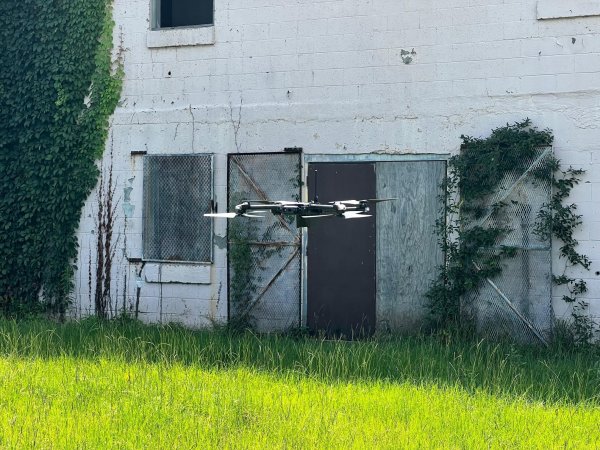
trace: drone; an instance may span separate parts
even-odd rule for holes
[[[362,219],[372,217],[370,205],[378,203],[395,200],[398,198],[369,199],[359,200],[343,200],[320,203],[317,192],[317,173],[315,169],[315,191],[314,200],[309,202],[289,201],[247,200],[235,206],[233,212],[220,213],[214,212],[204,214],[205,217],[210,217],[232,219],[239,217],[256,218],[264,218],[262,214],[270,212],[275,216],[296,216],[297,227],[307,227],[312,219],[336,217],[346,219]]]
[[[232,219],[239,217],[256,218],[261,218],[266,217],[262,214],[269,212],[276,216],[296,216],[298,227],[304,227],[308,226],[308,221],[315,219],[336,217],[346,219],[361,219],[372,217],[370,205],[393,200],[396,198],[386,198],[382,199],[348,200],[333,201],[326,203],[319,203],[317,199],[310,202],[284,201],[274,201],[252,200],[245,201],[235,206],[235,212],[217,213],[208,213],[203,216],[210,217]]]

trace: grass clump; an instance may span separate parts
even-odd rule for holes
[[[357,342],[349,342],[187,330],[170,326],[147,326],[134,322],[105,323],[92,320],[61,325],[44,322],[0,321],[0,447],[83,448],[353,448],[495,447],[551,448],[561,446],[600,446],[599,422],[600,418],[600,367],[593,349],[585,352],[551,351],[443,337],[394,338]]]

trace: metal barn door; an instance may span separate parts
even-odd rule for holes
[[[228,276],[229,320],[247,322],[260,332],[281,331],[300,325],[301,275],[301,232],[297,228],[293,217],[277,216],[267,213],[264,218],[237,218],[228,222]],[[230,154],[228,158],[228,210],[232,210],[235,205],[247,200],[299,200],[301,193],[301,153],[262,153],[258,154]]]
[[[340,218],[314,219],[308,228],[307,259],[307,324],[311,329],[322,331],[329,335],[347,337],[371,335],[375,328],[376,264],[376,221],[374,216],[366,219],[345,220]],[[375,164],[369,163],[314,163],[309,165],[308,186],[309,197],[313,199],[315,191],[315,170],[318,171],[318,196],[320,203],[336,200],[376,198]]]

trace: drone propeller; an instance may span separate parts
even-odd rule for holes
[[[398,198],[385,198],[381,199],[369,199],[366,201],[373,203],[377,203],[389,201],[398,200]]]
[[[338,203],[343,204],[349,206],[358,206],[363,200],[343,200],[339,201],[335,201],[329,202],[329,204],[333,204]],[[397,198],[385,198],[381,199],[368,199],[365,201],[372,203],[377,203],[395,200],[397,200]]]
[[[253,218],[263,218],[266,216],[260,215],[256,215],[245,213],[241,215],[244,217]]]
[[[310,219],[326,217],[331,217],[335,215],[336,214],[322,214],[318,215],[304,215],[299,217],[302,217],[304,219]]]
[[[355,219],[372,217],[372,215],[365,214],[359,213],[361,212],[350,211],[342,214],[345,219]]]
[[[234,218],[238,215],[235,213],[208,213],[203,215],[206,217],[225,218],[231,219],[229,218]]]

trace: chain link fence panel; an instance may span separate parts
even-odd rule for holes
[[[297,228],[294,217],[273,215],[266,211],[261,218],[240,217],[228,222],[229,320],[245,320],[259,332],[283,331],[300,326],[301,278],[301,230]],[[301,197],[301,155],[297,153],[229,154],[228,169],[228,210],[232,211],[235,205],[247,200],[286,200],[299,201]]]
[[[465,308],[474,319],[479,332],[493,339],[509,338],[521,343],[545,342],[551,337],[554,320],[552,305],[552,270],[551,241],[542,237],[535,233],[537,214],[551,200],[552,188],[551,172],[545,169],[553,155],[550,148],[539,149],[536,156],[525,164],[528,170],[508,174],[501,183],[497,191],[486,200],[487,211],[477,224],[486,227],[503,228],[509,230],[498,244],[498,248],[505,246],[516,249],[516,256],[502,260],[502,273],[492,279],[485,280],[478,290],[465,298]],[[503,205],[499,209],[493,205]]]

